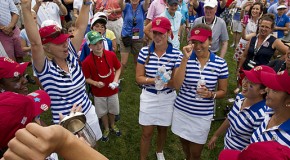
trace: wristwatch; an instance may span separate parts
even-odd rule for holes
[[[83,5],[91,5],[93,3],[91,1],[87,2],[86,0],[84,3],[83,1]]]

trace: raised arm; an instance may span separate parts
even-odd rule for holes
[[[65,16],[68,14],[67,11],[66,7],[62,4],[61,0],[53,0],[53,2],[57,4],[60,10],[60,14],[61,13],[60,15],[64,15]]]
[[[89,18],[90,4],[86,3],[88,4],[83,4],[80,11],[79,10],[79,15],[77,19],[76,20],[75,27],[75,31],[74,38],[72,38],[72,43],[76,51],[77,52],[78,52],[82,43],[87,26],[88,20]],[[91,2],[91,0],[83,0],[83,2]]]
[[[121,11],[123,11],[125,7],[125,2],[122,0],[118,0],[119,5],[121,9]]]
[[[226,7],[227,0],[222,0],[220,4],[220,6],[222,9]]]
[[[34,22],[34,20],[31,11],[31,0],[21,0],[21,6],[23,14],[24,21],[25,23],[24,24],[28,38],[29,38],[31,45],[31,50],[32,54],[33,64],[38,72],[40,72],[43,70],[46,56],[44,52],[44,51],[38,29],[35,23],[28,23],[30,22]]]
[[[143,4],[143,8],[145,12],[147,11],[150,3],[150,0],[145,0]]]
[[[144,28],[144,34],[150,39],[148,40],[152,40],[153,35],[152,34],[150,31],[152,27],[152,22],[149,22]]]

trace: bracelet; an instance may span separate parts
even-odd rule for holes
[[[93,3],[91,1],[87,2],[88,1],[84,1],[83,4],[84,5],[91,5]]]
[[[217,92],[211,92],[213,96],[212,95],[212,99],[215,99],[217,94],[215,93]]]
[[[148,77],[144,80],[147,82],[149,78]]]

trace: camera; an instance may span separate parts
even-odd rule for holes
[[[256,62],[255,62],[252,60],[250,60],[247,65],[249,65],[247,66],[251,68],[251,69],[255,67],[256,66]]]

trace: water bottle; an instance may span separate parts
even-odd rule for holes
[[[204,88],[201,88],[206,86],[205,76],[201,76],[201,77],[197,83],[197,91],[202,91],[203,89]],[[196,99],[198,100],[202,100],[201,96],[200,95],[196,93]]]
[[[169,71],[164,73],[161,77],[155,79],[155,89],[157,90],[161,90],[163,89],[165,84],[171,79],[171,75],[172,71],[170,69]]]

